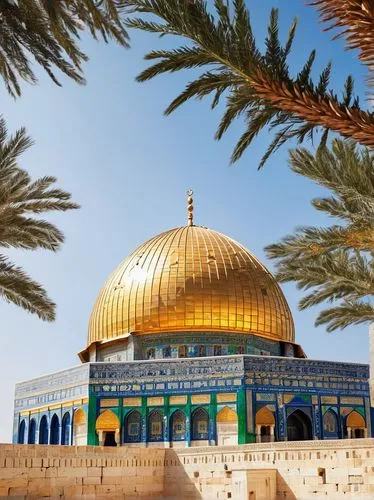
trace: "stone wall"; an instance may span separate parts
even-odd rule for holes
[[[357,440],[315,441],[251,444],[250,445],[170,450],[166,450],[165,487],[165,494],[172,494],[178,487],[182,498],[228,499],[242,500],[234,495],[236,490],[248,491],[248,498],[269,500],[274,499],[290,499],[305,500],[315,498],[345,498],[374,499],[374,439],[355,439]],[[275,494],[265,493],[263,484],[268,484],[271,492],[272,477],[270,473],[264,482],[263,474],[276,471],[275,486]],[[251,471],[257,471],[251,478]],[[238,482],[243,484],[238,489]]]
[[[346,499],[374,499],[374,438],[337,441],[320,441],[255,444],[236,446],[176,449],[138,448],[121,447],[117,448],[28,445],[0,445],[0,497],[13,496],[20,498],[124,498],[128,499],[148,498],[181,500],[186,499],[227,499],[242,500],[244,491],[246,498],[261,500],[291,499],[306,500],[313,498]]]
[[[61,498],[108,498],[159,498],[164,489],[164,450],[159,449],[109,448],[79,446],[8,445],[0,445],[0,498],[8,496],[15,496],[19,498],[33,498],[37,499],[46,497]]]

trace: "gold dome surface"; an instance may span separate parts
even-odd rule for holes
[[[219,232],[194,225],[173,229],[156,236],[141,245],[121,263],[111,275],[101,290],[94,306],[89,323],[88,346],[94,342],[114,339],[127,333],[144,334],[193,331],[230,332],[253,334],[272,339],[294,342],[294,327],[291,313],[282,291],[269,271],[242,245]]]

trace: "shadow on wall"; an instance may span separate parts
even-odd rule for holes
[[[277,498],[280,498],[290,500],[297,500],[297,498],[290,488],[285,480],[279,472],[277,470]]]
[[[167,449],[165,457],[164,482],[164,489],[162,499],[169,500],[183,500],[181,499],[196,500],[203,499],[200,474],[198,465],[191,475],[189,475],[177,454],[171,449]]]
[[[231,498],[235,500],[274,500],[278,499],[297,500],[297,498],[282,476],[276,469],[270,467],[263,469],[243,469],[243,465],[237,464],[210,463],[198,461],[196,457],[190,457],[193,461],[184,462],[185,458],[179,456],[173,449],[166,450],[163,500],[171,500],[223,498]]]

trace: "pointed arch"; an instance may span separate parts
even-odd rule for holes
[[[238,445],[238,417],[236,412],[231,408],[225,405],[218,413],[216,417],[217,427],[217,445]]]
[[[200,440],[208,440],[209,418],[208,412],[202,408],[198,408],[192,413],[191,418],[192,435],[191,437],[193,441]]]
[[[362,415],[361,415],[355,410],[354,409],[347,417],[346,423],[347,427],[356,428],[362,428],[366,427],[366,423],[365,420]]]
[[[125,443],[141,442],[141,416],[140,412],[136,410],[132,410],[125,416],[124,421],[124,426],[123,439]]]
[[[107,409],[102,412],[98,417],[96,421],[96,431],[98,435],[100,445],[109,446],[116,446],[119,444],[120,436],[120,423],[118,418],[116,414],[111,410]]]
[[[51,421],[50,430],[50,444],[56,445],[59,444],[59,426],[60,428],[59,419],[58,417],[55,413],[52,417]]]
[[[28,438],[28,444],[35,444],[36,438],[36,422],[34,418],[33,417],[30,421],[29,427]]]
[[[220,410],[217,415],[217,423],[237,423],[238,420],[237,413],[229,407],[226,406]]]
[[[70,412],[66,412],[63,417],[62,419],[61,440],[61,444],[64,445],[69,445],[70,443],[71,429],[71,419]]]
[[[148,441],[152,442],[156,442],[163,441],[164,428],[163,421],[163,413],[159,410],[153,410],[148,417]]]
[[[19,426],[18,435],[18,444],[24,444],[25,442],[25,436],[26,424],[24,419],[22,419]]]
[[[112,410],[106,409],[99,415],[96,421],[96,430],[109,431],[115,431],[119,430],[120,426],[119,420],[117,416]]]
[[[186,417],[185,413],[181,410],[176,410],[172,415],[170,421],[170,429],[171,441],[186,441]]]
[[[270,442],[274,441],[275,429],[275,418],[273,413],[266,406],[258,410],[255,417],[256,431],[256,442]]]
[[[87,422],[86,415],[85,411],[81,408],[76,409],[73,415],[73,445],[85,445],[87,440],[86,435],[87,437]]]
[[[299,409],[297,409],[288,416],[287,421],[287,437],[288,441],[308,440],[312,440],[312,423],[310,417],[306,413]]]
[[[359,414],[355,409],[347,416],[346,423],[348,438],[363,438],[367,436],[366,422],[363,416]]]
[[[324,437],[329,439],[330,438],[331,439],[339,437],[338,433],[339,431],[338,416],[336,412],[331,408],[329,408],[323,415],[323,429]]]
[[[46,415],[43,415],[40,421],[39,426],[39,444],[48,444],[48,423]]]
[[[265,425],[263,426],[275,425],[275,421],[274,414],[266,407],[264,407],[257,411],[255,419],[256,423],[256,425]]]

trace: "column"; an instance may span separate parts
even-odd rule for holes
[[[274,436],[275,432],[274,434],[275,427],[276,426],[272,425],[270,427],[270,442],[274,442],[275,438],[274,440]]]
[[[59,418],[58,436],[58,444],[61,445],[62,443],[62,418]]]
[[[261,425],[257,424],[256,425],[256,443],[261,443]]]
[[[191,445],[191,397],[189,393],[187,396],[187,403],[185,407],[186,417],[186,447],[190,447]]]
[[[246,394],[244,388],[240,388],[237,394],[237,405],[238,427],[238,444],[245,444],[247,441],[247,424],[246,401]]]
[[[347,438],[350,439],[352,438],[352,431],[351,427],[347,427]]]
[[[213,445],[213,446],[217,444],[217,431],[216,422],[217,408],[216,395],[217,394],[213,393],[210,398],[209,411],[209,422],[208,433],[209,445]]]
[[[118,398],[118,408],[117,406],[118,413],[118,417],[120,425],[119,434],[119,438],[117,444],[118,446],[122,446],[123,442],[123,417],[124,419],[123,412],[123,398]]]
[[[96,432],[97,405],[97,397],[91,394],[90,393],[89,398],[87,413],[87,445],[99,445],[99,439]],[[74,431],[74,420],[73,422],[73,433]]]
[[[147,440],[148,425],[147,418],[147,397],[143,396],[142,395],[141,400],[142,401],[140,410],[141,414],[141,442],[142,442],[144,446],[146,446]]]
[[[164,397],[164,411],[163,430],[163,434],[164,446],[168,448],[170,447],[170,425],[169,418],[170,416],[169,395],[165,396]]]

